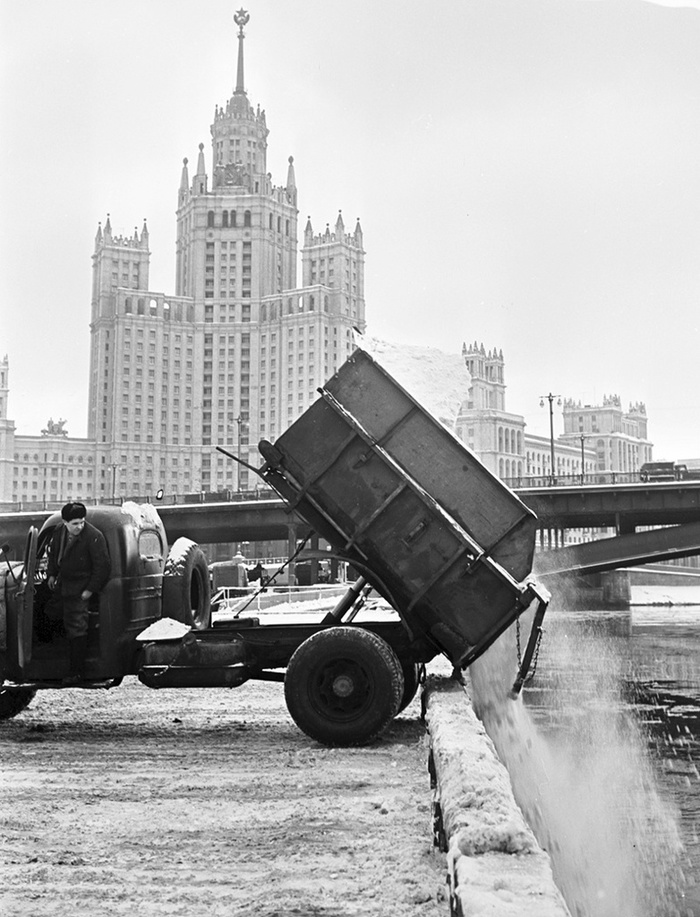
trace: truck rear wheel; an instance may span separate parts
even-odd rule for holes
[[[163,579],[162,601],[163,615],[171,617],[198,630],[207,629],[211,624],[211,593],[208,567],[205,556],[199,545],[187,538],[181,536],[172,546],[165,564]]]
[[[343,746],[368,744],[379,735],[396,715],[404,692],[402,668],[393,650],[382,638],[367,630],[355,627],[334,627],[312,635],[298,647],[290,659],[285,678],[285,698],[289,712],[300,729],[312,738],[325,744]]]
[[[0,689],[0,720],[9,719],[17,715],[29,705],[35,696],[36,691],[28,688],[20,688],[18,689]]]

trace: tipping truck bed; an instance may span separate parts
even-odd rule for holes
[[[413,697],[420,683],[422,665],[441,652],[460,668],[471,664],[530,604],[537,604],[533,626],[514,686],[517,694],[533,659],[546,602],[542,591],[530,579],[536,521],[534,515],[377,363],[358,350],[320,392],[322,396],[276,442],[259,444],[266,463],[257,470],[361,575],[321,620],[262,622],[256,617],[235,616],[210,628],[209,573],[203,551],[186,537],[168,549],[163,523],[151,506],[90,507],[88,517],[106,536],[112,563],[110,581],[96,601],[85,667],[79,688],[114,688],[127,673],[153,688],[238,686],[252,678],[283,682],[288,711],[299,727],[313,739],[333,746],[371,743]],[[23,562],[5,580],[0,613],[0,675],[0,720],[19,714],[39,690],[74,686],[74,678],[67,679],[68,641],[44,621],[46,573],[45,552],[59,519],[56,513],[39,532],[29,529]],[[398,611],[398,617],[356,619],[372,586]]]
[[[456,666],[467,667],[537,598],[544,614],[545,596],[528,577],[532,568],[536,518],[511,490],[501,483],[458,438],[437,421],[368,354],[358,349],[320,391],[321,397],[273,444],[262,440],[259,448],[266,461],[259,474],[396,608],[415,647],[422,647],[425,660],[443,652]]]

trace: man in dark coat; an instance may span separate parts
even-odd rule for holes
[[[110,560],[105,538],[98,529],[86,521],[86,508],[83,503],[72,502],[66,504],[61,511],[63,523],[56,528],[48,549],[47,582],[52,595],[45,609],[46,616],[53,620],[62,620],[69,641],[70,661],[69,675],[64,679],[64,684],[76,684],[83,680],[87,647],[88,615],[88,604],[93,593],[99,592],[107,583],[110,573]]]

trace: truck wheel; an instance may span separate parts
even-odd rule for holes
[[[9,719],[17,715],[29,705],[36,694],[35,690],[28,688],[22,688],[20,689],[0,689],[0,720]]]
[[[397,714],[404,690],[402,668],[394,652],[384,640],[372,632],[356,627],[334,627],[314,634],[302,643],[291,657],[285,676],[285,698],[289,712],[300,729],[312,738],[325,744],[346,746],[367,744],[377,737]]]
[[[164,568],[162,598],[163,616],[171,617],[198,630],[202,630],[210,627],[211,615],[211,593],[208,567],[205,556],[201,548],[188,538],[182,537],[177,539],[171,548]]]
[[[415,696],[422,679],[423,671],[423,665],[416,663],[401,663],[404,681],[404,692],[399,706],[398,713],[402,712],[411,702]]]

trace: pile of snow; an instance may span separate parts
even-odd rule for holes
[[[174,640],[180,639],[192,629],[188,626],[171,618],[164,618],[153,623],[135,637],[137,641],[148,642]]]
[[[160,522],[156,507],[149,503],[143,504],[139,504],[133,501],[125,501],[121,507],[121,512],[130,517],[133,524],[138,527],[144,524],[156,525]]]
[[[468,400],[471,377],[461,354],[447,353],[435,348],[407,345],[400,345],[377,339],[356,334],[355,341],[358,348],[366,352],[392,376],[400,385],[434,417],[449,429],[453,430],[462,405]]]
[[[196,543],[185,536],[180,536],[171,547],[168,554],[168,566],[176,566],[182,562],[189,551]]]

